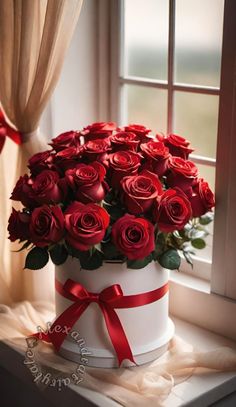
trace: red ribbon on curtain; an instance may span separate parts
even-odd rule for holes
[[[7,122],[2,111],[0,109],[0,153],[1,153],[5,143],[6,139],[6,137],[8,137],[12,140],[18,145],[19,145],[23,142],[22,141],[21,133],[12,128]]]
[[[168,292],[168,283],[157,289],[149,292],[135,295],[124,296],[121,288],[119,284],[115,284],[104,289],[98,294],[87,291],[82,285],[68,278],[64,285],[56,280],[56,290],[63,296],[73,302],[54,322],[47,333],[42,332],[32,335],[46,342],[52,343],[55,349],[59,350],[65,338],[74,325],[89,305],[90,303],[94,302],[98,304],[103,314],[108,332],[114,348],[116,352],[118,360],[120,366],[123,360],[127,359],[135,363],[129,343],[124,330],[115,309],[137,307],[152,303],[162,298]]]

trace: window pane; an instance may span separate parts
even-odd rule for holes
[[[218,119],[218,104],[219,100],[218,96],[211,95],[197,94],[185,92],[175,92],[174,97],[174,132],[181,135],[190,141],[192,146],[195,150],[195,154],[213,158],[217,157],[216,156],[217,125]]]
[[[168,43],[168,0],[148,0],[148,2],[144,0],[124,0],[124,7],[125,21],[124,28],[125,37],[124,40],[124,70],[126,75],[146,77],[157,79],[167,80],[167,65]]]
[[[223,25],[223,20],[224,0],[189,0],[176,0],[176,7],[175,58],[175,80],[180,83],[184,83],[213,86],[220,86],[220,74],[221,52]]]
[[[124,91],[125,106],[124,111],[124,124],[129,123],[135,123],[144,125],[152,129],[154,134],[157,132],[166,132],[167,114],[167,90],[149,88],[147,87],[130,85],[126,85]]]

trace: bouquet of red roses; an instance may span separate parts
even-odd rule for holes
[[[191,255],[194,247],[199,249],[205,247],[204,239],[208,233],[205,226],[213,220],[211,210],[214,205],[214,196],[205,180],[198,177],[198,168],[187,158],[192,151],[187,140],[176,134],[171,134],[166,137],[161,134],[151,135],[151,130],[141,125],[131,125],[118,129],[115,123],[102,123],[91,124],[80,131],[71,131],[64,133],[53,139],[50,144],[51,149],[34,155],[30,159],[28,165],[30,173],[20,177],[11,195],[11,199],[22,203],[23,208],[20,212],[14,209],[9,219],[8,231],[10,240],[24,242],[21,250],[28,249],[25,268],[40,269],[49,261],[49,255],[56,266],[64,263],[69,255],[78,258],[83,269],[96,269],[106,261],[126,262],[128,268],[142,268],[152,261],[157,261],[164,267],[170,269],[178,269],[181,261],[180,250],[188,262],[192,263]]]

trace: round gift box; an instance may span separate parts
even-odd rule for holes
[[[164,269],[156,262],[152,262],[143,269],[128,269],[125,263],[103,263],[103,266],[95,270],[82,270],[78,259],[69,257],[63,265],[55,267],[55,277],[63,285],[68,278],[81,284],[90,292],[99,293],[104,289],[114,284],[120,284],[124,295],[134,295],[149,292],[165,285],[168,281],[168,270]],[[134,357],[135,362],[139,365],[153,361],[166,351],[168,344],[174,333],[174,326],[168,315],[168,291],[162,298],[152,303],[132,308],[115,309],[123,327]],[[81,343],[88,352],[87,358],[89,366],[111,368],[118,366],[116,354],[111,342],[100,307],[95,302],[90,304],[73,327],[73,331],[79,332],[77,336],[81,340],[77,342],[69,334],[60,347],[59,353],[66,358],[79,363],[81,359]],[[56,315],[58,316],[73,303],[69,300],[56,292]],[[134,365],[129,361],[124,361],[122,366],[129,366]]]

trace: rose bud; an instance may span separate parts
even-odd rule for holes
[[[127,150],[136,152],[138,148],[140,141],[137,136],[133,133],[123,131],[125,132],[119,132],[115,134],[113,134],[110,138],[111,143],[113,152]]]
[[[129,124],[129,125],[124,127],[118,130],[135,133],[134,134],[137,136],[141,143],[142,142],[146,142],[150,140],[151,138],[152,137],[148,136],[151,131],[151,129],[145,127],[145,126],[137,124]]]
[[[54,206],[44,205],[34,209],[31,216],[30,229],[30,238],[33,243],[37,246],[41,247],[45,247],[51,244],[56,243],[62,239],[64,235],[64,217],[61,208],[58,206]]]
[[[170,157],[169,150],[164,144],[164,143],[156,141],[150,141],[147,143],[143,143],[140,147],[146,161],[145,168],[156,174],[161,177],[163,175],[164,175],[168,168],[168,164],[169,158]]]
[[[30,169],[31,173],[31,174],[35,176],[43,171],[43,170],[48,169],[53,169],[54,165],[53,162],[54,154],[50,151],[43,151],[45,152],[40,152],[35,154],[29,159],[28,163],[28,168]]]
[[[79,202],[73,202],[67,209],[65,212],[65,226],[67,231],[66,240],[72,247],[78,250],[85,251],[89,250],[91,246],[101,242],[105,235],[106,230],[109,225],[109,216],[105,209],[96,204],[91,203],[86,205]]]
[[[146,170],[144,170],[141,174],[132,176],[125,177],[121,180],[122,194],[123,201],[129,212],[133,214],[140,214],[148,212],[152,207],[157,197],[163,193],[162,189],[162,185],[157,175],[154,174]]]
[[[101,162],[105,164],[107,160],[108,154],[111,149],[111,144],[109,140],[110,139],[95,139],[97,140],[92,140],[83,145],[83,156],[88,162],[97,161]]]
[[[111,186],[118,189],[120,186],[120,182],[122,178],[128,175],[136,175],[141,164],[141,158],[139,154],[133,152],[127,151],[119,151],[109,155],[108,161],[109,165],[110,181]]]
[[[172,232],[175,230],[181,230],[191,218],[192,214],[191,206],[189,201],[186,195],[179,188],[172,189],[166,190],[156,202],[156,206],[154,207],[153,216],[154,221],[157,222],[158,227],[161,231],[166,232]]]
[[[169,149],[171,155],[175,156],[180,157],[186,160],[190,154],[194,151],[193,149],[189,148],[190,142],[184,138],[176,134],[170,134],[163,140],[165,144]]]
[[[103,139],[109,137],[116,128],[116,123],[112,122],[96,122],[84,128],[81,132],[81,133],[84,137],[85,142],[92,140],[101,139]]]
[[[65,198],[66,192],[66,185],[64,181],[59,176],[57,172],[48,170],[44,170],[43,172],[36,176],[35,180],[33,181],[32,188],[32,195],[35,200],[40,204],[44,204],[57,203],[61,202]]]
[[[137,218],[132,215],[127,214],[117,220],[112,227],[112,232],[111,232],[113,241],[118,250],[123,254],[129,259],[141,259],[149,255],[153,251],[155,247],[154,236],[154,228],[152,224],[147,220],[143,218]]]
[[[210,190],[208,183],[203,179],[201,177],[193,187],[193,193],[190,199],[190,201],[192,208],[193,217],[199,217],[203,215],[207,212],[211,210],[215,205],[214,193]]]
[[[75,147],[69,147],[56,153],[54,159],[55,167],[62,173],[69,169],[74,168],[79,162],[82,155],[83,150],[83,146],[79,146]]]
[[[169,167],[170,171],[167,175],[167,185],[170,187],[178,187],[182,189],[184,191],[189,189],[193,184],[196,179],[198,174],[198,170],[194,163],[193,162],[188,160],[184,160],[183,158],[175,157],[171,157],[169,160]]]
[[[76,131],[69,131],[61,134],[55,138],[53,138],[49,144],[50,145],[52,146],[55,151],[60,151],[70,147],[78,147],[80,144],[80,136],[81,136],[80,132]]]
[[[13,208],[11,214],[9,218],[8,225],[9,239],[13,242],[17,240],[18,239],[21,241],[28,240],[29,238],[29,230],[30,216],[28,213],[24,212],[17,211]]]
[[[161,143],[163,143],[165,139],[165,137],[163,133],[156,133],[155,138],[153,141],[163,142]]]
[[[77,200],[84,203],[95,202],[100,202],[104,199],[105,195],[109,188],[107,184],[103,181],[106,174],[106,171],[103,165],[96,161],[87,165],[82,163],[77,165],[74,169],[70,169],[66,171],[65,177],[68,184],[73,191]]]
[[[32,180],[26,173],[23,177],[21,176],[17,182],[14,188],[10,198],[11,199],[15,201],[19,201],[26,207],[30,208],[38,204],[36,203],[35,199],[32,196]]]

